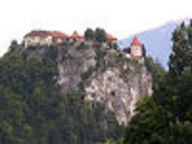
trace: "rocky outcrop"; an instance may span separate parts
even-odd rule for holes
[[[23,49],[28,55],[28,57],[34,57],[43,60],[43,57],[47,56],[55,60],[58,70],[56,78],[57,78],[57,82],[61,87],[63,93],[69,93],[72,91],[84,91],[84,97],[90,104],[94,103],[98,103],[103,105],[105,114],[113,112],[118,122],[122,125],[126,125],[127,123],[134,114],[135,105],[140,99],[146,95],[152,95],[152,80],[150,72],[147,69],[143,62],[144,59],[136,60],[132,61],[125,58],[112,46],[106,43],[97,43],[92,41],[78,42],[69,42],[69,41],[57,46],[49,46],[29,47],[27,50]]]
[[[77,42],[72,45],[64,47],[59,47],[58,66],[58,70],[59,74],[58,78],[58,82],[62,87],[63,92],[70,92],[70,90],[78,90],[80,82],[82,81],[81,76],[81,74],[86,72],[91,67],[95,67],[96,63],[95,56],[96,58],[96,54],[93,47],[91,42],[81,43],[77,43]]]
[[[109,112],[113,112],[114,113],[116,118],[121,126],[122,124],[126,125],[128,121],[134,114],[135,105],[138,101],[140,99],[145,95],[151,95],[152,93],[152,89],[151,76],[149,72],[147,70],[145,66],[141,66],[139,70],[135,68],[133,64],[129,63],[124,67],[126,71],[125,77],[122,77],[122,73],[119,69],[114,67],[106,69],[107,70],[102,73],[98,73],[93,75],[91,79],[90,85],[86,87],[86,94],[87,92],[86,100],[93,102],[98,102],[104,105],[106,114]]]

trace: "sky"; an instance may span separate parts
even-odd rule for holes
[[[114,35],[119,39],[127,38],[130,35],[157,27],[167,22],[172,21],[188,18],[192,17],[192,7],[191,9],[192,1],[190,0],[2,0],[0,3],[0,54],[1,57],[7,50],[12,40],[15,39],[21,42],[24,35],[30,31],[34,29],[36,30],[40,29],[45,30],[58,30],[70,35],[75,29],[81,33],[83,33],[88,27],[93,28],[99,27],[103,28],[108,32]]]

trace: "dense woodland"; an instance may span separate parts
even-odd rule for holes
[[[157,69],[157,75],[153,78],[155,78],[154,85],[154,93],[152,97],[141,100],[138,104],[137,109],[137,113],[129,124],[126,129],[126,133],[122,143],[129,144],[188,144],[192,143],[192,80],[192,22],[186,26],[183,22],[174,32],[172,38],[173,44],[172,49],[173,51],[170,57],[169,64],[169,71],[163,74],[160,69],[155,66],[153,70]]]
[[[5,144],[94,144],[100,144],[104,143],[109,144],[188,144],[192,143],[192,55],[192,23],[186,26],[183,22],[175,31],[172,36],[173,44],[173,51],[169,61],[169,71],[165,72],[159,64],[154,64],[153,60],[147,57],[145,61],[146,65],[153,75],[153,88],[154,92],[152,97],[146,97],[139,102],[136,109],[137,113],[132,119],[124,131],[113,118],[113,114],[109,114],[108,117],[101,114],[102,106],[96,105],[92,108],[82,99],[83,91],[72,91],[71,93],[63,94],[60,92],[60,88],[56,83],[54,77],[57,73],[56,63],[53,51],[49,46],[46,55],[42,61],[32,58],[27,57],[25,54],[18,50],[20,46],[15,42],[12,43],[8,52],[0,60],[0,143]],[[93,39],[94,35],[90,29],[86,32],[87,38]],[[105,118],[108,122],[107,128],[101,123]],[[100,43],[104,40],[96,37]]]
[[[3,144],[80,144],[85,143],[90,144],[98,142],[103,142],[110,138],[111,139],[116,139],[120,137],[123,130],[121,126],[119,126],[113,115],[109,113],[107,116],[102,115],[102,106],[96,104],[93,106],[83,100],[84,91],[72,91],[69,93],[63,94],[57,82],[56,76],[58,72],[56,60],[57,49],[52,46],[48,46],[44,57],[40,60],[36,58],[30,57],[25,53],[20,50],[21,45],[18,45],[16,41],[13,41],[8,52],[0,60],[0,72],[1,76],[0,81],[0,143]]]

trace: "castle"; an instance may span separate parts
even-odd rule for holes
[[[137,37],[134,37],[133,41],[131,43],[130,47],[123,49],[123,51],[126,57],[130,59],[138,59],[143,57],[144,55],[145,57],[145,49],[144,47]]]
[[[55,45],[63,43],[67,41],[76,41],[81,42],[85,41],[85,36],[80,34],[76,31],[73,32],[72,35],[69,36],[64,33],[57,31],[53,31],[37,30],[33,30],[24,36],[23,42],[26,49],[29,46],[47,45]],[[118,39],[116,38],[110,34],[107,34],[106,37],[108,41],[115,41]]]
[[[24,36],[24,44],[26,48],[29,46],[45,45],[60,44],[68,40],[75,41],[73,40],[84,41],[84,36],[77,33],[77,31],[73,31],[75,32],[70,36],[69,36],[64,33],[57,31],[52,31],[38,30],[34,30]]]
[[[23,42],[25,47],[26,48],[30,46],[34,46],[49,45],[56,45],[61,44],[67,41],[85,42],[85,36],[80,34],[76,31],[75,31],[69,36],[64,33],[57,31],[53,31],[37,30],[33,30],[24,36]],[[131,43],[130,47],[126,48],[123,49],[123,55],[129,59],[139,59],[144,57],[145,55],[145,49],[144,47],[137,37],[134,37],[133,41]],[[115,41],[116,43],[117,38],[110,34],[106,34],[107,41]]]

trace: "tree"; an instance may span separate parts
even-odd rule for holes
[[[160,63],[156,62],[155,63],[152,57],[145,57],[145,65],[150,73],[152,74],[152,76],[153,90],[154,90],[158,89],[160,81],[162,81],[164,78],[166,74],[165,70],[164,69]]]
[[[89,144],[106,141],[108,138],[115,139],[121,135],[122,131],[122,127],[119,126],[115,118],[110,116],[110,117],[105,118],[102,107],[96,105],[94,109],[91,109],[89,104],[83,101],[82,97],[84,97],[84,91],[71,91],[66,94],[61,93],[61,88],[57,83],[56,77],[58,73],[57,64],[58,46],[43,46],[41,47],[34,47],[32,50],[28,49],[25,51],[15,50],[11,50],[0,59],[0,137],[0,143],[5,144],[62,144]],[[45,49],[40,58],[29,56],[26,54],[30,54],[33,49],[38,50],[41,48],[45,48]],[[103,125],[103,120],[110,121],[107,130]],[[18,46],[22,48],[19,44]]]
[[[172,39],[173,43],[173,47],[172,48],[173,52],[170,57],[169,65],[170,73],[174,75],[172,76],[180,76],[183,71],[187,69],[192,70],[192,20],[189,26],[185,26],[185,24],[183,23],[174,31]]]
[[[9,51],[13,51],[17,49],[18,49],[19,46],[17,40],[12,40],[11,44],[9,48]]]
[[[144,44],[142,44],[142,47],[143,57],[146,57],[146,49]]]
[[[106,42],[107,38],[107,36],[105,30],[100,28],[96,28],[95,35],[95,37],[96,41],[101,42]]]
[[[124,143],[127,144],[138,144],[142,143],[147,144],[183,144],[187,144],[192,143],[192,137],[191,139],[192,131],[192,96],[191,98],[192,90],[192,84],[191,86],[192,78],[192,54],[192,23],[186,27],[183,22],[174,32],[172,37],[173,43],[173,52],[170,57],[169,66],[169,71],[157,80],[157,85],[154,89],[153,97],[147,98],[140,103],[137,108],[137,114],[133,118],[129,125],[128,125]],[[151,63],[150,58],[147,64],[149,68],[155,68]]]
[[[89,28],[85,31],[85,35],[84,33],[85,37],[85,39],[88,40],[94,40],[95,39],[95,35],[94,31],[90,28]]]

